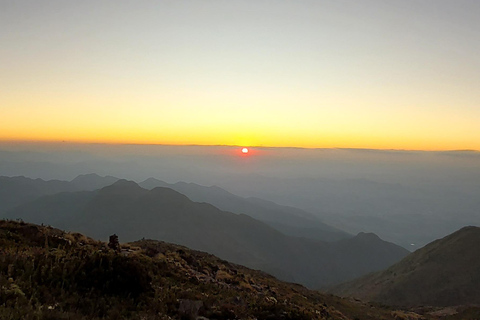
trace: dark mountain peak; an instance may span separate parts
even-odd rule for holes
[[[104,187],[103,188],[99,190],[99,194],[117,194],[132,195],[136,195],[134,196],[147,192],[147,190],[140,187],[138,184],[133,181],[122,179],[120,179],[111,185]]]
[[[480,240],[480,227],[472,226],[467,226],[460,229],[446,237],[438,241],[441,242],[450,242],[454,241],[459,245],[467,245],[467,242],[476,239]]]
[[[111,185],[104,188],[102,189],[110,188],[108,187],[121,188],[130,188],[139,189],[137,188],[143,189],[135,182],[131,180],[121,179]]]
[[[357,239],[368,241],[382,241],[382,240],[379,236],[374,233],[359,232],[354,238]]]
[[[102,178],[102,177],[95,173],[89,173],[87,174],[83,174],[79,175],[75,178],[72,181],[72,182],[84,179],[95,179]]]
[[[81,174],[72,180],[70,181],[72,182],[81,180],[92,179],[98,180],[101,179],[112,179],[119,180],[119,178],[110,175],[102,176],[101,176],[96,173],[90,173],[86,174]]]
[[[430,261],[442,262],[446,257],[449,260],[454,260],[458,262],[471,256],[478,255],[479,252],[478,247],[478,243],[480,243],[480,227],[468,226],[462,228],[451,234],[441,239],[435,241],[418,250],[411,255],[411,262],[415,261],[416,263]],[[446,261],[447,264],[451,264],[453,261]]]
[[[120,179],[112,176],[107,176],[103,177],[95,173],[86,174],[80,175],[73,179],[70,183],[76,187],[81,190],[89,190],[93,191],[110,185],[119,180]]]
[[[474,226],[466,226],[453,233],[452,235],[458,234],[475,233],[480,233],[480,227]]]
[[[143,186],[142,187],[150,190],[156,187],[169,187],[169,184],[161,180],[151,177],[141,182],[139,185]]]

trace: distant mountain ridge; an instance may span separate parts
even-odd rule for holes
[[[79,191],[80,190],[91,191],[105,187],[114,183],[120,179],[112,176],[108,176],[103,177],[98,175],[99,174],[91,173],[87,174],[80,175],[69,182],[77,187]]]
[[[233,194],[217,186],[207,187],[192,183],[179,182],[174,184],[170,184],[153,178],[149,178],[139,184],[146,189],[152,189],[156,187],[167,187],[184,194],[195,202],[205,202],[210,203],[222,210],[240,214],[246,214],[256,219],[264,222],[283,233],[288,235],[326,241],[335,241],[352,237],[354,236],[324,223],[309,213],[297,208],[282,206],[272,202],[256,198],[244,198]],[[20,205],[46,195],[50,195],[61,192],[84,191],[93,191],[110,185],[121,179],[111,176],[102,177],[94,173],[78,176],[70,181],[32,179],[24,177],[0,177],[0,214]]]
[[[424,305],[439,306],[453,306],[463,304],[480,304],[480,227],[464,227],[456,232],[431,243],[409,255],[399,262],[385,270],[371,274],[353,281],[339,285],[329,292],[340,295],[354,297],[367,301],[374,301],[390,305],[411,307]]]
[[[210,204],[193,202],[188,197],[169,188],[159,187],[149,190],[142,188],[133,181],[119,180],[113,184],[95,191],[61,193],[43,197],[16,208],[8,213],[8,218],[20,218],[30,222],[51,224],[56,227],[83,232],[90,236],[104,239],[115,232],[128,242],[143,237],[172,242],[215,254],[224,259],[268,272],[284,280],[298,282],[313,288],[317,288],[341,282],[389,266],[408,254],[408,250],[374,237],[366,242],[362,234],[353,238],[334,243],[330,243],[288,236],[249,216],[222,211]]]
[[[352,237],[354,236],[324,223],[313,215],[303,210],[292,207],[279,205],[273,202],[253,197],[246,198],[235,195],[217,186],[212,186],[208,187],[192,183],[179,182],[172,184],[153,178],[148,179],[138,184],[147,189],[152,189],[156,187],[165,187],[170,188],[184,194],[192,200],[196,202],[206,202],[212,204],[222,210],[238,213],[246,214],[269,225],[287,235],[307,238],[324,241],[335,241]]]
[[[71,181],[55,180],[44,180],[39,178],[34,179],[23,176],[13,176],[15,177],[0,176],[0,212],[9,210],[19,205],[46,195],[51,195],[62,192],[85,191],[92,191],[110,185],[119,180],[119,178],[108,176],[102,177],[93,173],[78,176]]]
[[[46,181],[42,179],[33,179],[22,176],[8,177],[0,176],[0,214],[17,206],[45,195],[52,195],[60,192],[79,191],[78,188],[67,181],[55,180],[50,180]]]

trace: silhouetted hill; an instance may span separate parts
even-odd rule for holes
[[[152,178],[150,178],[138,184],[147,189],[152,189],[156,187],[167,187],[184,194],[192,200],[198,202],[206,202],[212,204],[222,210],[248,215],[258,220],[262,221],[285,234],[293,236],[302,237],[324,241],[335,241],[352,237],[352,235],[324,223],[310,213],[297,208],[279,205],[273,202],[253,197],[249,198],[244,198],[233,194],[219,187],[215,186],[206,187],[193,183],[180,182],[173,184],[169,184],[163,181]]]
[[[302,237],[325,241],[334,241],[351,237],[350,234],[325,224],[312,215],[300,209],[279,205],[272,202],[256,198],[243,198],[230,193],[218,187],[207,187],[191,183],[180,182],[175,184],[170,184],[151,178],[144,181],[141,185],[148,189],[160,186],[171,188],[187,196],[194,201],[210,203],[223,210],[240,214],[243,213],[263,222],[287,235]],[[110,185],[119,180],[119,178],[108,176],[103,177],[93,173],[78,176],[70,182],[57,180],[45,181],[41,179],[32,179],[24,177],[0,177],[0,218],[4,212],[19,205],[24,204],[45,195],[49,195],[61,192],[80,191],[93,191]]]
[[[405,256],[406,250],[402,247],[398,246],[394,246],[389,242],[383,240],[373,233],[359,233],[358,235],[350,239],[342,240],[331,244],[335,252],[341,252],[352,258],[356,262],[353,264],[346,264],[338,267],[345,268],[345,273],[358,275],[370,273],[372,269],[381,270],[385,264],[385,260],[391,261],[395,260],[400,256]],[[370,250],[374,251],[377,254],[365,257],[365,254]]]
[[[45,195],[49,195],[65,191],[76,191],[80,190],[75,186],[66,181],[52,180],[47,181],[40,179],[33,179],[21,176],[12,177],[0,176],[0,214],[14,207],[40,197]]]
[[[472,304],[480,304],[480,227],[466,227],[446,237],[431,243],[411,254],[398,263],[383,271],[368,275],[353,281],[338,286],[330,291],[344,296],[351,296],[364,300],[380,302],[385,304],[401,306],[418,306],[422,305],[441,306],[448,306]]]
[[[82,320],[119,319],[149,320],[172,319],[217,319],[303,319],[374,320],[422,319],[426,320],[439,318],[354,302],[309,290],[299,285],[284,283],[264,273],[233,264],[206,253],[191,250],[185,247],[152,240],[143,240],[120,245],[118,250],[110,249],[106,243],[94,240],[77,233],[67,233],[58,229],[20,222],[0,221],[0,318],[7,320],[14,319],[37,320],[58,319]]]
[[[108,186],[114,183],[120,179],[112,176],[108,176],[102,177],[94,173],[88,174],[80,175],[73,179],[70,183],[75,186],[76,186],[78,190],[92,191],[98,189]]]
[[[382,269],[398,261],[409,252],[393,244],[387,244],[379,239],[366,243],[355,238],[338,243],[329,243],[287,236],[261,222],[246,215],[223,211],[209,204],[193,202],[184,195],[168,188],[160,187],[148,190],[142,188],[132,181],[120,180],[112,185],[96,191],[86,192],[64,193],[43,197],[13,210],[8,214],[10,218],[21,218],[26,221],[49,224],[65,229],[79,231],[96,238],[104,238],[115,232],[128,241],[144,237],[172,242],[215,254],[224,259],[268,272],[282,279],[301,283],[316,288],[352,279],[365,273]],[[370,261],[374,261],[369,268]]]

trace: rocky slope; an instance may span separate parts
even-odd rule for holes
[[[263,272],[251,270],[219,259],[215,256],[176,245],[150,240],[143,240],[127,244],[117,245],[97,241],[77,233],[67,233],[57,229],[20,222],[0,221],[0,318],[5,320],[16,319],[69,319],[73,320],[86,319],[132,319],[136,320],[177,319],[334,319],[342,320],[367,319],[438,319],[438,317],[359,303],[309,290],[301,286],[281,282]]]

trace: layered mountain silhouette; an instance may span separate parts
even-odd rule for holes
[[[335,241],[352,237],[354,236],[324,223],[309,213],[297,208],[282,206],[272,202],[256,198],[243,198],[216,186],[208,187],[192,183],[179,182],[174,184],[170,184],[154,178],[150,178],[139,184],[144,188],[151,189],[158,187],[167,187],[186,195],[193,201],[210,203],[223,210],[239,214],[243,213],[262,221],[285,234],[295,236],[325,241]],[[109,175],[104,177],[92,173],[80,175],[71,181],[65,181],[55,180],[45,181],[41,179],[32,179],[24,177],[0,177],[0,214],[19,205],[46,195],[69,191],[93,191],[110,185],[120,179]]]
[[[91,191],[105,187],[110,185],[114,183],[120,179],[112,176],[101,176],[94,173],[80,175],[69,182],[73,185],[79,190]]]
[[[352,235],[324,223],[313,215],[303,210],[292,207],[279,205],[273,202],[253,197],[246,198],[235,195],[217,186],[212,186],[208,187],[192,183],[179,182],[174,184],[170,184],[154,178],[150,178],[138,184],[147,189],[152,189],[156,187],[166,187],[177,191],[185,195],[195,202],[206,202],[212,204],[222,210],[228,211],[240,214],[246,214],[269,225],[287,235],[302,237],[318,240],[327,241],[335,241],[352,237]]]
[[[22,176],[10,177],[0,176],[0,213],[4,212],[17,206],[38,198],[42,196],[55,194],[61,192],[84,191],[92,191],[112,184],[120,179],[110,176],[102,177],[93,173],[78,176],[71,181],[53,180],[34,179]]]
[[[410,319],[438,320],[438,317],[384,307],[372,307],[368,304],[351,301],[307,289],[299,285],[282,282],[265,273],[227,262],[209,254],[192,250],[186,247],[152,240],[143,240],[130,243],[117,242],[115,246],[89,238],[79,233],[67,233],[58,229],[21,222],[0,220],[0,246],[2,253],[0,261],[1,319],[68,319],[72,320],[99,319],[268,319],[298,319],[387,320]],[[479,319],[474,317],[465,317],[463,312],[461,319]]]
[[[49,224],[64,229],[82,232],[95,238],[105,239],[114,232],[126,241],[132,241],[143,237],[171,242],[215,254],[224,259],[268,272],[284,280],[301,283],[313,288],[319,288],[355,278],[366,273],[386,268],[407,255],[408,251],[396,245],[383,241],[374,235],[362,234],[347,240],[331,243],[295,237],[287,236],[264,223],[244,214],[236,214],[218,209],[211,204],[194,202],[184,195],[169,188],[158,187],[151,190],[144,189],[133,181],[119,180],[112,185],[95,191],[67,192],[43,197],[15,208],[6,215],[10,218],[20,218],[30,222]]]
[[[424,305],[437,306],[452,306],[464,304],[480,304],[480,227],[465,227],[444,238],[435,241],[416,251],[386,270],[371,274],[348,283],[342,284],[329,291],[338,295],[354,297],[367,301],[374,301],[390,305],[411,307]]]
[[[67,181],[53,180],[46,181],[41,179],[33,179],[22,176],[12,177],[8,177],[0,176],[0,213],[4,212],[17,206],[45,195],[49,195],[67,191],[78,191],[79,189],[74,185]]]

